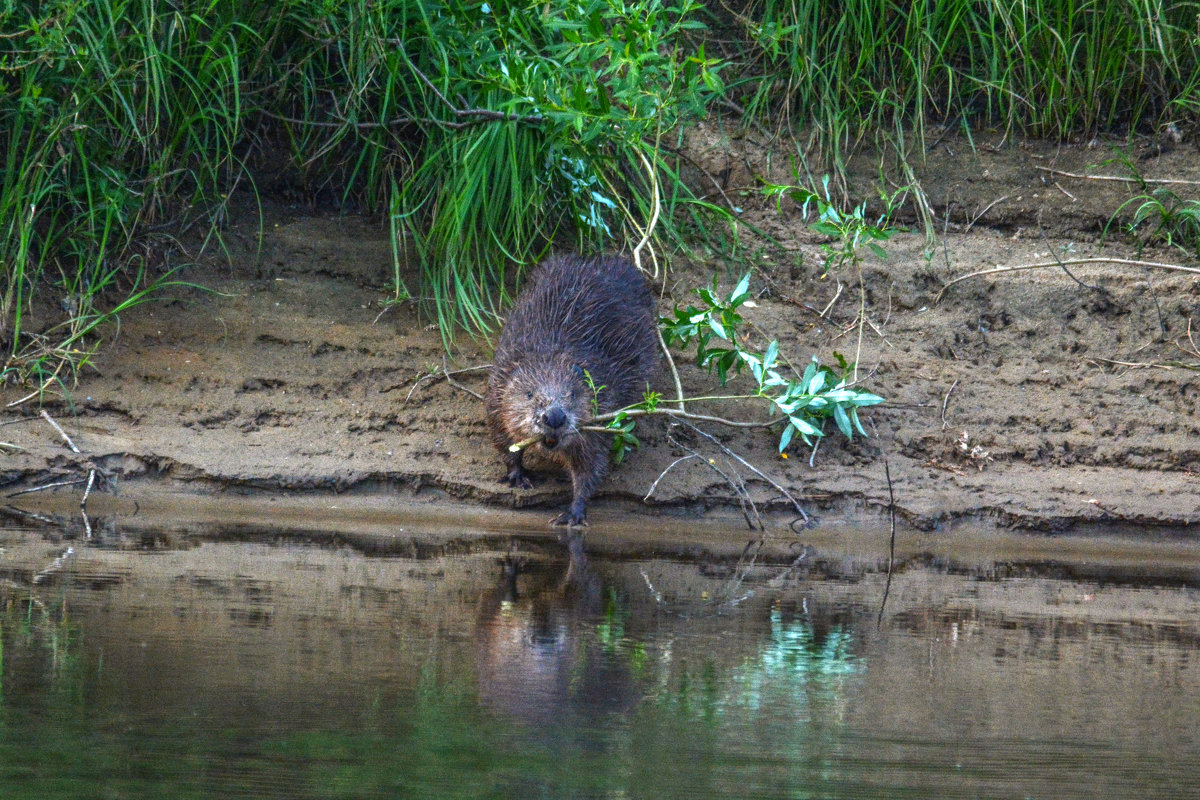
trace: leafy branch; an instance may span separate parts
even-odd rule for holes
[[[728,295],[719,295],[715,276],[712,286],[696,290],[703,306],[675,307],[672,317],[660,317],[660,328],[668,344],[677,342],[685,347],[696,344],[696,365],[715,373],[724,387],[731,375],[750,374],[756,386],[750,394],[682,398],[683,402],[756,399],[767,400],[770,420],[755,422],[736,422],[717,417],[658,407],[663,396],[648,390],[642,402],[611,413],[595,417],[594,422],[605,423],[603,428],[593,427],[614,434],[613,451],[618,463],[638,441],[632,433],[636,417],[658,413],[745,427],[771,427],[784,424],[778,444],[782,453],[798,434],[809,446],[826,435],[826,422],[831,419],[842,434],[852,440],[856,431],[866,438],[857,410],[884,402],[884,398],[854,387],[849,377],[854,367],[836,352],[838,370],[821,363],[815,356],[798,377],[787,377],[779,372],[779,342],[773,339],[762,353],[749,350],[741,341],[738,330],[744,321],[738,309],[753,306],[747,273]]]

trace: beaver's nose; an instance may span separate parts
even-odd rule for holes
[[[543,421],[546,426],[552,429],[558,429],[567,423],[567,416],[564,410],[558,406],[553,406],[547,410],[543,416]]]

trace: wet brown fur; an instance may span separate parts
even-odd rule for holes
[[[600,390],[597,400],[598,413],[607,413],[639,401],[658,367],[658,345],[654,299],[644,278],[630,261],[614,257],[583,258],[571,254],[549,257],[534,270],[512,310],[499,339],[485,401],[491,437],[509,469],[504,479],[513,486],[530,487],[531,480],[523,465],[523,452],[509,453],[509,446],[537,435],[547,436],[546,440],[528,448],[570,473],[574,494],[569,509],[554,522],[577,526],[585,521],[586,504],[608,470],[611,435],[576,430],[593,419],[593,393],[584,379],[585,370]],[[559,428],[549,428],[545,422],[548,409],[559,408],[568,422]]]

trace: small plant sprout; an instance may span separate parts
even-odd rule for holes
[[[908,191],[904,187],[889,195],[881,190],[880,197],[886,210],[873,224],[867,220],[865,201],[851,211],[843,211],[832,201],[829,187],[830,179],[828,175],[822,178],[822,195],[798,185],[764,183],[763,193],[769,198],[774,198],[780,211],[785,196],[800,206],[802,215],[807,219],[811,210],[815,210],[816,218],[809,226],[811,230],[830,238],[832,242],[820,245],[824,256],[824,275],[846,264],[857,265],[862,259],[860,248],[864,245],[882,260],[888,256],[877,242],[886,241],[901,229],[890,226],[888,221],[892,211]]]

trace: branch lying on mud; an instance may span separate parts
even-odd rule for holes
[[[1200,185],[1200,181],[1187,179],[1159,179],[1102,175],[1089,175],[1073,173],[1041,166],[1035,166],[1035,169],[1045,172],[1077,179],[1121,182],[1143,184],[1159,184],[1168,185],[1172,184],[1189,185]]]
[[[458,374],[491,369],[493,365],[487,364],[468,367],[452,370],[448,370],[444,359],[440,371],[436,366],[432,371],[417,378],[407,395],[404,402],[407,403],[421,383],[431,379],[444,378],[451,386],[472,395],[477,399],[482,400],[482,396],[453,380],[452,376]],[[380,392],[386,392],[404,386],[400,384],[384,388]]]
[[[1127,259],[1100,257],[1088,258],[1001,267],[973,272],[955,278],[946,283],[935,297],[934,302],[938,303],[947,290],[956,283],[972,278],[993,274],[1038,269],[1060,267],[1067,265],[1102,264],[1114,264],[1161,269],[1184,272],[1200,275],[1200,268],[1188,267],[1180,265],[1156,262]]]

